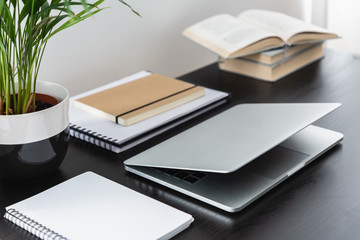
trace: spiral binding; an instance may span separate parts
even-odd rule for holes
[[[36,236],[42,239],[47,240],[69,240],[69,239],[55,232],[41,224],[31,219],[25,215],[22,214],[14,209],[8,209],[6,212],[4,217],[15,224]]]
[[[78,126],[74,124],[70,124],[70,134],[71,136],[82,140],[98,146],[115,152],[120,152],[120,148],[117,143],[117,140],[104,136],[95,132],[82,127]]]
[[[83,127],[70,123],[70,135],[75,138],[85,141],[98,146],[112,151],[116,153],[119,153],[128,149],[147,140],[181,124],[214,108],[226,102],[228,98],[226,97],[218,100],[214,102],[195,111],[180,117],[165,124],[159,127],[155,128],[150,131],[137,136],[129,141],[122,143],[120,143],[118,139],[113,139],[97,133],[97,132],[89,130]]]

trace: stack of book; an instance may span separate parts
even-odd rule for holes
[[[233,59],[228,59],[220,58],[218,63],[221,70],[244,75],[258,79],[273,82],[278,80],[288,75],[293,72],[302,68],[324,57],[323,52],[322,43],[318,44],[308,44],[293,46],[293,47],[270,50],[259,53]]]
[[[206,19],[187,28],[183,31],[183,35],[204,47],[216,53],[220,57],[219,66],[221,70],[242,74],[266,81],[275,81],[290,73],[307,65],[323,57],[322,44],[325,40],[340,37],[336,34],[325,29],[281,13],[263,10],[247,10],[236,17],[226,14],[220,14]]]
[[[189,83],[183,81],[147,71],[142,71],[92,90],[83,93],[70,98],[70,135],[76,138],[107,149],[117,153],[124,151],[168,130],[174,127],[226,102],[229,94],[224,92],[211,89]]]

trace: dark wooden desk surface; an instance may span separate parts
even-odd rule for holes
[[[67,155],[59,171],[50,178],[41,182],[24,185],[18,185],[0,181],[0,214],[3,215],[6,206],[31,196],[71,177],[90,170],[193,215],[195,220],[189,228],[175,237],[177,239],[359,239],[360,233],[360,90],[360,57],[349,54],[327,50],[325,58],[273,84],[219,71],[215,63],[185,75],[179,78],[209,87],[231,92],[233,97],[229,103],[153,139],[125,153],[115,154],[76,140],[71,141]],[[133,155],[224,110],[232,105],[246,102],[339,102],[343,104],[339,109],[318,121],[316,125],[341,132],[346,136],[341,144],[296,174],[242,211],[234,214],[224,212],[201,202],[124,171],[123,161]],[[0,239],[37,239],[29,234],[1,218],[0,223]]]

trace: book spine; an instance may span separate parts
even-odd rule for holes
[[[74,124],[70,124],[70,136],[74,137],[78,139],[82,140],[108,150],[118,153],[122,151],[122,149],[117,145],[116,140],[109,138],[98,133],[87,129],[76,125]]]
[[[18,226],[38,237],[45,240],[49,239],[60,240],[68,240],[67,238],[57,233],[37,222],[33,220],[22,214],[14,209],[8,209],[5,214],[4,217]]]

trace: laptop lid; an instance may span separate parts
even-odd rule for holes
[[[125,165],[132,166],[158,167],[222,173],[227,173],[235,171],[279,144],[294,134],[340,106],[342,104],[336,103],[306,103],[268,104],[243,104],[237,105],[157,145],[125,161]]]

